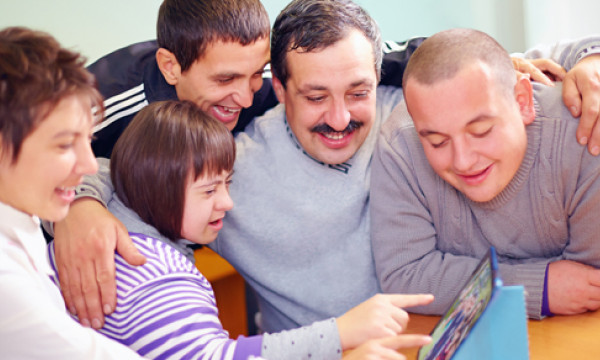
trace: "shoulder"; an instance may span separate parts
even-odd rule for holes
[[[283,134],[285,134],[285,107],[282,103],[267,111],[264,115],[254,118],[254,120],[247,125],[244,131],[236,134],[235,138],[238,155],[249,147],[258,146],[278,138]]]
[[[150,271],[157,275],[161,275],[173,273],[187,273],[195,275],[200,275],[194,264],[179,251],[171,246],[153,237],[142,234],[134,233],[130,233],[130,237],[133,243],[141,254],[146,257],[146,264],[136,267],[130,265],[116,252],[115,261],[118,267],[125,271],[132,272],[145,272]]]
[[[383,126],[382,125],[381,135],[386,141],[391,142],[403,137],[416,138],[416,133],[412,119],[407,109],[405,101],[401,101],[392,110]]]
[[[545,118],[552,118],[578,123],[578,119],[572,117],[572,116],[564,104],[562,97],[562,82],[556,82],[554,87],[547,86],[536,82],[532,82],[533,89],[534,103],[536,114],[536,118],[542,117]]]
[[[88,66],[88,70],[96,76],[98,87],[103,96],[106,98],[116,95],[134,86],[142,84],[145,70],[147,66],[155,63],[155,53],[158,48],[155,41],[147,41],[128,46],[117,50],[104,56]]]

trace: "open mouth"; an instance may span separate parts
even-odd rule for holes
[[[240,108],[234,108],[223,106],[217,105],[212,106],[213,113],[217,119],[223,122],[229,122],[233,120],[237,119],[238,116],[241,110]]]
[[[222,218],[216,220],[208,222],[209,226],[218,231],[219,230],[221,229],[223,225],[223,221]]]
[[[66,202],[71,202],[74,200],[75,194],[75,187],[59,187],[55,188],[55,193]]]

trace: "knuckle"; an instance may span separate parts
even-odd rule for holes
[[[599,109],[595,106],[584,106],[584,108],[582,110],[582,116],[587,118],[590,119],[594,119],[598,116],[599,112]],[[586,125],[590,128],[592,127],[591,124]]]
[[[112,273],[108,270],[101,270],[97,272],[96,278],[97,282],[101,284],[105,284],[108,283],[114,279],[114,277]]]

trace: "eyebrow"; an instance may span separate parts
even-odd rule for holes
[[[197,185],[198,188],[208,187],[217,185],[223,181],[221,180],[215,180],[211,182],[210,183]],[[232,170],[229,174],[224,180],[227,181],[231,179],[233,175],[233,171]]]
[[[301,95],[303,95],[311,91],[319,91],[328,90],[328,87],[324,85],[314,84],[310,84],[310,83],[305,85],[298,89],[297,93]],[[364,85],[371,86],[373,82],[369,79],[361,79],[351,83],[348,87],[348,89],[352,89]]]
[[[418,132],[420,136],[425,137],[429,136],[430,135],[438,135],[447,136],[447,135],[440,132],[431,130],[423,129]],[[467,127],[475,123],[481,122],[482,121],[486,121],[490,120],[491,116],[485,115],[480,115],[466,124],[465,127]]]
[[[54,139],[56,139],[64,137],[72,137],[70,136],[76,137],[81,135],[81,133],[76,131],[70,130],[64,130],[59,132],[52,137]]]
[[[213,80],[220,78],[232,77],[235,78],[243,77],[245,75],[243,74],[238,72],[234,72],[234,71],[229,72],[225,71],[227,72],[218,73],[211,76],[209,77]],[[254,74],[265,71],[265,67],[270,63],[270,60],[264,63],[263,66],[253,73]]]

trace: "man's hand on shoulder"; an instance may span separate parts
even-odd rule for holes
[[[574,117],[581,117],[579,126],[577,130],[577,139],[583,145],[587,144],[589,152],[594,155],[600,155],[600,124],[598,124],[600,117],[600,55],[591,55],[579,61],[565,76],[563,87],[563,101]]]
[[[67,217],[54,225],[55,237],[54,242],[57,266],[61,290],[67,306],[70,312],[77,315],[82,325],[98,329],[104,325],[104,314],[110,314],[116,307],[116,290],[114,254],[115,250],[129,263],[134,266],[143,264],[146,260],[137,250],[128,235],[127,230],[122,223],[111,214],[102,204],[91,198],[82,198],[72,204]]]

